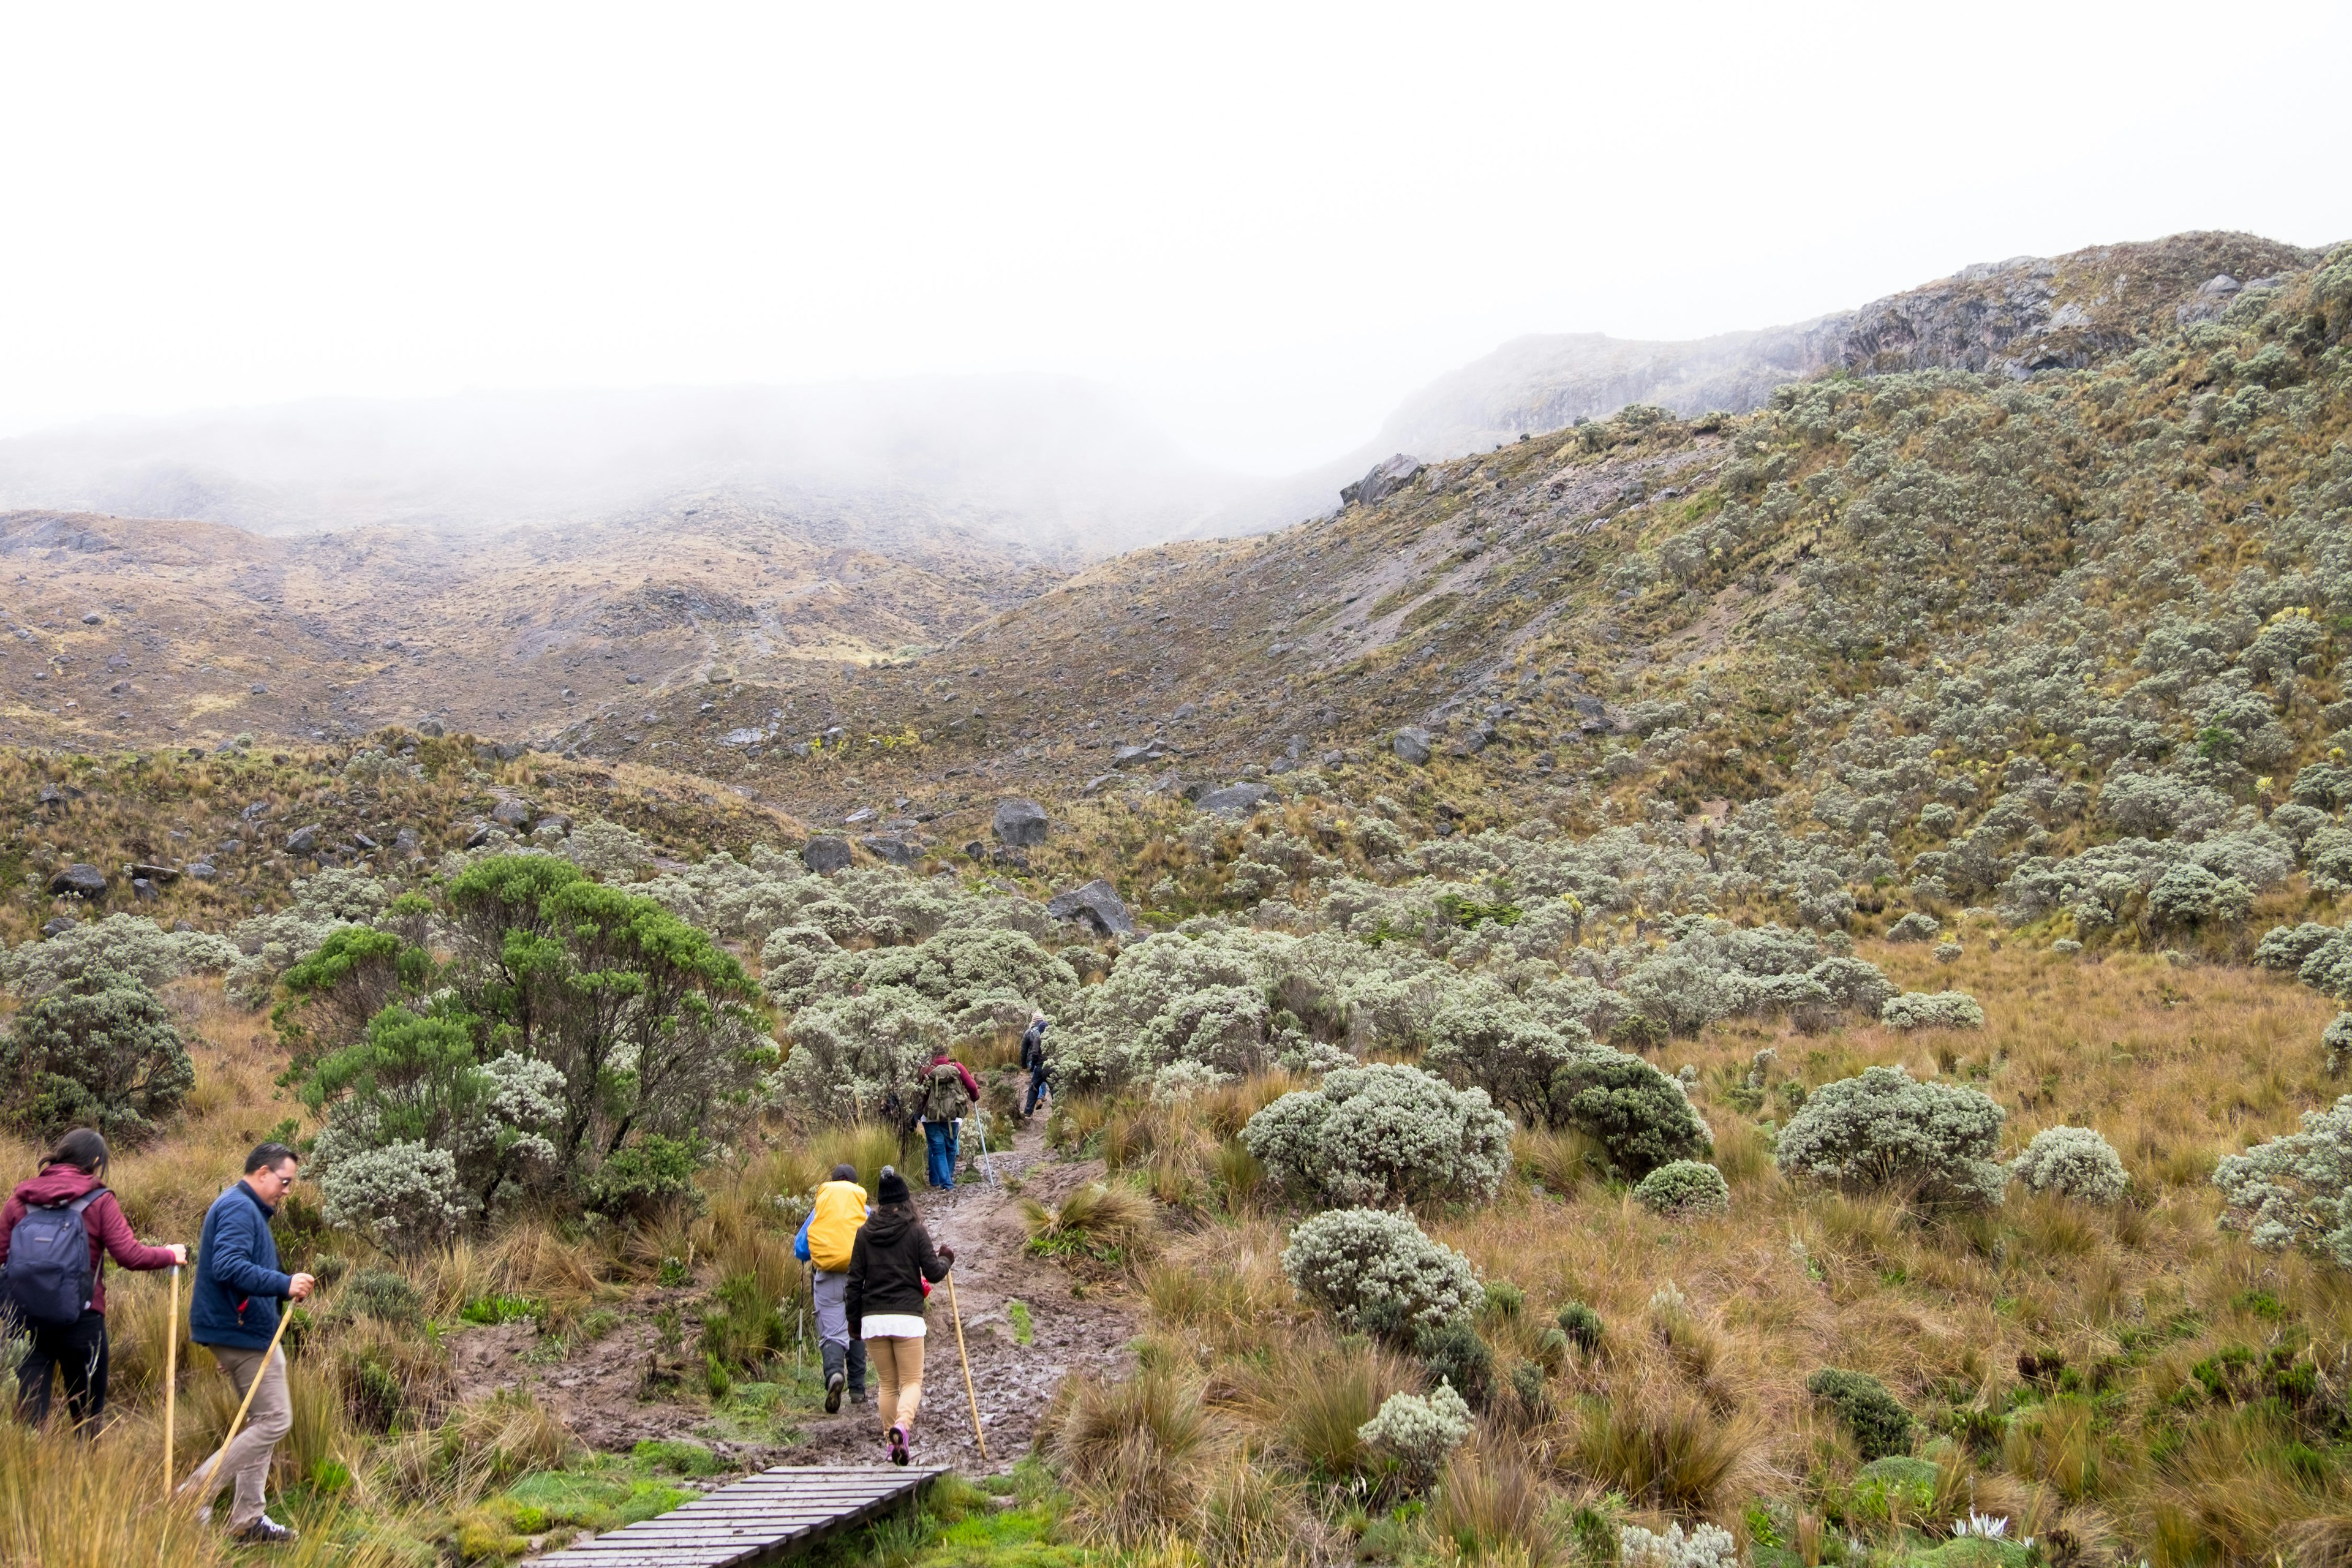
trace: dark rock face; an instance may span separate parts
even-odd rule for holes
[[[823,875],[829,875],[845,868],[853,862],[853,851],[847,840],[835,836],[823,835],[811,837],[799,850],[800,858],[811,870]]]
[[[1413,765],[1424,765],[1431,757],[1431,738],[1427,731],[1417,728],[1409,727],[1397,730],[1391,739],[1391,750],[1399,758]]]
[[[1047,905],[1047,912],[1056,920],[1079,920],[1100,936],[1133,934],[1137,929],[1124,904],[1110,883],[1099,878],[1077,889],[1057,894]]]
[[[1124,745],[1115,749],[1112,763],[1114,768],[1123,769],[1147,767],[1161,760],[1168,754],[1165,747],[1156,741],[1138,745]]]
[[[479,847],[489,841],[493,827],[488,823],[476,823],[466,835],[463,845],[464,848],[470,849]]]
[[[524,803],[517,800],[501,800],[490,812],[490,820],[498,826],[510,829],[520,829],[529,823],[530,816],[530,807]]]
[[[154,882],[144,878],[133,878],[131,885],[135,896],[142,900],[151,900],[159,895]]]
[[[1244,783],[1204,793],[1198,798],[1197,805],[1203,811],[1246,815],[1255,810],[1261,804],[1274,795],[1275,790],[1264,784]]]
[[[319,847],[322,832],[322,825],[309,825],[290,832],[283,844],[287,853],[297,855],[310,855]]]
[[[1374,504],[1403,486],[1423,471],[1425,466],[1417,458],[1400,452],[1376,465],[1361,479],[1341,489],[1342,505]]]
[[[73,863],[58,871],[48,879],[47,889],[52,896],[73,896],[86,899],[102,897],[108,889],[108,878],[96,867],[87,863]]]
[[[215,867],[208,861],[199,860],[191,864],[187,868],[187,875],[198,880],[208,880],[215,879],[218,874]]]
[[[1000,802],[993,812],[992,829],[997,840],[1010,847],[1025,847],[1042,845],[1047,837],[1051,826],[1049,816],[1037,803],[1026,799],[1013,798]]]
[[[60,915],[53,917],[43,924],[41,930],[44,937],[54,937],[76,928],[79,922],[70,916]]]
[[[393,847],[394,852],[405,858],[415,858],[422,855],[422,845],[421,837],[414,827],[404,826],[396,833]]]
[[[420,735],[428,738],[442,738],[446,733],[445,726],[438,719],[428,717],[419,722],[416,728]]]

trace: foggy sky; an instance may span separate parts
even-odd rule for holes
[[[2309,246],[2352,237],[2336,68],[2352,38],[2346,5],[1602,6],[1570,5],[794,6],[11,7],[0,20],[0,436],[88,418],[338,395],[436,396],[471,388],[635,388],[1019,371],[1109,381],[1202,462],[1279,474],[1357,448],[1410,389],[1521,332],[1581,331],[1669,339],[1800,320],[1929,280],[1967,263],[2199,228],[2241,228]]]

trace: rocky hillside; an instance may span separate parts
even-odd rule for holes
[[[562,722],[560,715],[648,689],[808,660],[863,662],[933,643],[1058,581],[1068,563],[913,515],[713,497],[574,528],[450,535],[390,527],[272,539],[220,524],[41,512],[0,515],[0,742],[100,748],[130,740],[215,745],[244,732],[279,741],[332,742],[394,722],[509,736]]]
[[[1896,887],[1919,902],[2007,900],[2021,910],[2086,905],[2081,878],[2046,866],[2095,849],[2141,893],[2193,843],[2255,891],[2281,887],[2344,805],[2347,709],[2336,661],[2352,621],[2352,257],[2340,251],[2104,364],[2035,372],[1930,370],[1796,384],[1750,416],[1685,420],[1652,407],[1421,471],[1378,502],[1256,541],[1158,548],[1090,569],[924,658],[769,686],[741,683],[581,720],[552,738],[560,748],[738,778],[822,823],[862,812],[942,851],[978,836],[995,795],[1169,796],[1235,783],[1371,802],[1417,833],[1547,817],[1580,831],[1623,823],[1748,858],[1761,886],[1826,921]]]
[[[2318,253],[2237,233],[2187,233],[2151,242],[2098,247],[2052,258],[2024,257],[1967,268],[1948,278],[1812,321],[1684,342],[1629,342],[1592,333],[1524,337],[1431,384],[1397,409],[1363,460],[1392,450],[1448,458],[1645,403],[1684,415],[1755,410],[1781,384],[1829,373],[1875,374],[1934,368],[1997,371],[2017,377],[2056,367],[2077,368],[2159,339],[2181,322],[2215,314],[2244,286],[2260,286],[2315,263]]]

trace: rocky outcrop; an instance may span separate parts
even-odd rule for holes
[[[822,875],[829,875],[849,867],[855,857],[847,840],[837,836],[821,835],[810,837],[798,850],[802,860],[810,869]]]
[[[98,867],[86,863],[72,863],[54,873],[48,880],[47,889],[52,896],[69,896],[88,899],[103,897],[108,888],[108,879]]]
[[[1127,909],[1109,881],[1098,879],[1081,887],[1057,894],[1047,905],[1047,913],[1056,920],[1081,921],[1099,936],[1131,935],[1137,929]]]
[[[1396,491],[1421,473],[1426,466],[1418,458],[1401,452],[1379,462],[1360,479],[1341,489],[1341,505],[1372,505]]]
[[[1023,798],[1013,798],[1001,801],[994,809],[992,825],[995,837],[1004,846],[1014,848],[1033,847],[1045,843],[1050,830],[1050,818],[1043,807],[1034,801]]]

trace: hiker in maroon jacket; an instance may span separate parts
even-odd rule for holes
[[[137,1242],[114,1194],[100,1186],[110,1156],[104,1139],[94,1130],[79,1129],[65,1133],[43,1160],[40,1174],[17,1185],[0,1211],[0,1274],[5,1274],[12,1237],[31,1207],[61,1208],[100,1188],[80,1212],[89,1247],[89,1295],[79,1319],[60,1326],[26,1321],[19,1325],[31,1341],[18,1372],[20,1415],[31,1425],[43,1423],[50,1407],[52,1368],[61,1372],[69,1413],[78,1428],[93,1432],[103,1415],[110,1372],[103,1268],[108,1256],[126,1269],[155,1270],[186,1263],[184,1245],[148,1246]]]

